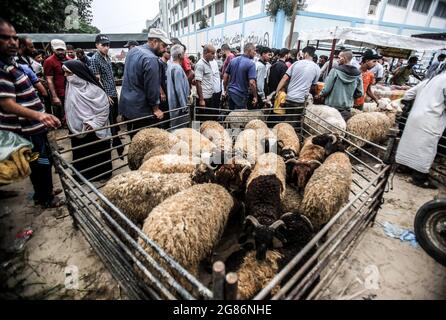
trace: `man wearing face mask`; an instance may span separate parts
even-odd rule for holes
[[[64,118],[65,116],[64,111],[65,89],[66,81],[62,67],[64,61],[67,61],[66,54],[66,45],[64,41],[56,39],[51,41],[51,46],[54,54],[44,61],[44,73],[47,80],[51,96],[52,112],[56,117],[64,123],[65,122]]]
[[[18,37],[14,27],[8,22],[0,18],[0,130],[10,131],[19,134],[33,143],[33,152],[38,152],[39,156],[37,160],[30,163],[31,171],[30,178],[35,192],[33,198],[36,205],[40,205],[44,207],[57,207],[63,203],[53,194],[52,171],[52,165],[47,137],[47,128],[58,128],[60,124],[59,120],[55,117],[46,113],[43,105],[32,85],[31,81],[26,74],[19,66],[14,59],[17,53],[19,44]]]
[[[161,85],[159,69],[159,59],[171,44],[166,33],[160,29],[152,28],[148,35],[148,42],[144,45],[136,47],[127,54],[122,88],[119,106],[119,112],[128,120],[146,117],[145,119],[139,120],[128,124],[128,130],[132,138],[137,132],[130,132],[132,131],[155,124],[164,118],[164,114],[159,107],[160,101],[160,89]]]

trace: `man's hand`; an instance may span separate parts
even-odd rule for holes
[[[62,106],[62,102],[61,101],[57,96],[53,96],[51,102],[52,100],[52,104],[55,106],[60,106],[58,107]]]
[[[256,106],[258,102],[258,98],[256,97],[254,97],[252,101],[252,105],[255,106]]]
[[[162,91],[160,94],[160,99],[162,102],[166,102],[167,98],[167,97]]]
[[[158,120],[162,120],[164,118],[164,114],[159,108],[155,108],[153,112],[155,116]]]
[[[201,107],[205,107],[206,106],[205,101],[204,99],[200,99],[199,102],[199,106]]]
[[[108,99],[111,107],[112,106],[114,105],[114,100],[110,97],[108,97]]]
[[[44,124],[47,128],[51,128],[56,129],[60,127],[61,125],[59,119],[52,115],[45,113],[40,113],[38,120],[39,121]]]
[[[221,96],[221,100],[224,101],[227,97],[227,92],[222,92]]]

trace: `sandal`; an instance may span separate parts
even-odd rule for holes
[[[62,206],[65,205],[65,201],[62,199],[56,196],[52,199],[53,200],[47,202],[43,204],[42,203],[42,207],[46,208],[47,209],[53,208],[57,208]]]

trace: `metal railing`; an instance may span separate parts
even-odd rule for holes
[[[80,136],[71,134],[59,136],[53,131],[50,142],[57,172],[60,176],[67,200],[68,209],[74,220],[75,227],[81,230],[87,240],[131,299],[211,299],[222,296],[215,285],[210,289],[201,281],[186,270],[153,241],[100,191],[106,181],[94,182],[102,177],[121,172],[127,167],[127,162],[122,160],[127,154],[111,156],[109,160],[77,171],[76,166],[83,161],[94,159],[99,155],[128,146],[130,142],[126,136],[144,128],[157,127],[168,124],[170,120],[184,120],[179,126],[192,126],[192,122],[186,114],[175,119],[163,120],[128,132],[122,126],[153,118],[153,115],[108,126],[107,128],[119,127],[122,131],[112,136],[72,148],[67,147],[67,142]],[[382,200],[391,170],[391,152],[394,148],[395,134],[390,137],[391,141],[388,147],[375,144],[344,131],[343,140],[361,151],[361,156],[348,152],[353,164],[353,178],[350,201],[323,227],[300,253],[295,256],[254,299],[264,299],[271,296],[271,290],[279,283],[282,289],[271,298],[276,299],[298,299],[305,298],[304,293],[313,286],[308,298],[318,297],[318,293],[337,274],[332,267],[339,263],[351,248],[366,226],[373,222]],[[198,111],[201,107],[194,107],[192,119],[214,119],[229,128],[235,122],[242,123],[242,127],[251,120],[260,118],[271,127],[278,123],[285,121],[293,125],[300,136],[305,137],[309,135],[309,131],[318,132],[310,123],[314,120],[304,123],[305,115],[303,107],[289,108],[284,115],[273,114],[273,108],[243,112],[242,118],[230,119],[231,110],[214,108],[205,110],[216,114],[203,114]],[[110,147],[74,160],[69,158],[71,152],[95,146],[108,141]],[[88,179],[83,175],[107,163],[112,163],[112,169]],[[318,118],[317,127],[331,132],[334,128],[323,119]],[[125,138],[121,145],[113,147],[112,142],[116,138]],[[364,143],[368,147],[361,147],[353,143],[351,139]],[[370,148],[385,154],[382,158],[375,155]],[[143,245],[151,249],[152,254],[148,254]],[[129,230],[136,235],[137,239],[130,235]],[[101,128],[88,133],[105,129]],[[168,127],[169,131],[176,128]]]

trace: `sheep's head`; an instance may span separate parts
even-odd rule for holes
[[[202,163],[198,165],[197,165],[192,175],[192,179],[194,183],[198,184],[209,183],[215,183],[216,181],[216,177],[213,168],[206,164]]]
[[[285,162],[289,160],[294,159],[297,157],[297,154],[292,150],[288,148],[285,148],[283,141],[279,140],[277,143],[278,152],[280,156],[284,159]]]
[[[310,179],[314,172],[321,164],[321,162],[317,160],[312,160],[307,162],[303,162],[293,159],[286,161],[287,169],[287,176],[289,183],[296,185],[298,191],[303,191],[306,185]]]
[[[247,238],[253,238],[255,243],[256,253],[256,259],[260,261],[265,260],[266,256],[267,250],[273,248],[281,248],[286,241],[282,230],[285,226],[284,222],[281,220],[276,221],[270,225],[267,226],[260,223],[257,218],[251,216],[247,216],[245,222],[245,233]]]
[[[306,217],[298,213],[290,213],[283,214],[280,219],[285,223],[286,227],[284,230],[284,235],[287,240],[286,247],[303,247],[310,241],[313,236],[314,230],[313,226],[310,220]]]
[[[336,152],[342,152],[345,150],[345,146],[342,140],[335,134],[326,134],[328,133],[314,137],[311,142],[315,145],[323,147],[325,150],[325,155],[328,156]]]

